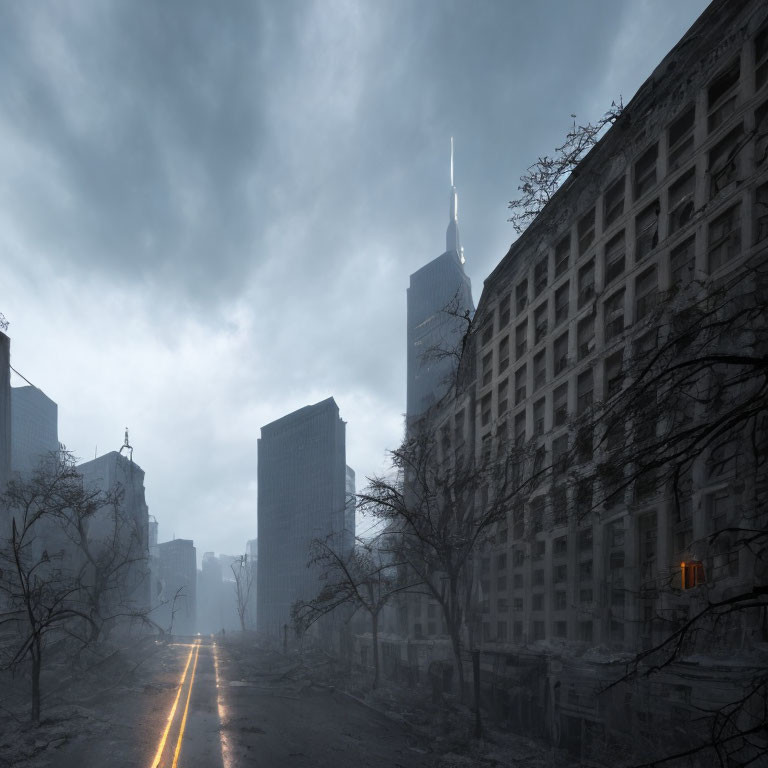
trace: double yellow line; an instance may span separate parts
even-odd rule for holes
[[[150,768],[158,768],[160,764],[166,744],[168,735],[172,726],[178,705],[193,655],[194,659],[185,705],[171,768],[177,768],[178,760],[187,719],[192,690],[195,677],[200,645],[199,640],[190,651],[180,681],[178,691],[169,714],[168,720],[152,764]]]

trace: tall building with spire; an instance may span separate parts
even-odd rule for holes
[[[451,191],[445,252],[411,275],[407,296],[407,418],[409,422],[418,417],[445,395],[449,388],[456,368],[461,340],[466,328],[465,314],[474,314],[470,278],[465,274],[463,249],[460,244],[458,224],[458,198],[454,180],[454,162],[453,139],[451,139],[450,173]]]

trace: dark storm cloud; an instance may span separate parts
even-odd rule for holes
[[[431,0],[300,0],[197,2],[188,0],[25,2],[0,1],[0,263],[0,309],[12,320],[14,363],[60,403],[60,437],[81,456],[120,440],[126,422],[135,432],[152,512],[161,520],[161,535],[194,537],[200,550],[238,551],[255,533],[255,448],[260,426],[300,406],[334,395],[348,424],[348,459],[362,483],[399,439],[405,400],[405,293],[409,274],[442,252],[448,216],[448,137],[455,136],[460,229],[476,303],[485,277],[504,255],[513,237],[506,207],[526,166],[559,143],[574,112],[583,120],[596,119],[620,93],[626,101],[704,8],[704,0],[545,0],[538,2]],[[212,531],[209,521],[214,507],[222,522]]]

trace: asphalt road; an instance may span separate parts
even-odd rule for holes
[[[72,740],[59,751],[51,764],[61,768],[86,768],[106,766],[113,768],[283,768],[327,767],[420,768],[433,765],[433,759],[405,725],[386,718],[343,694],[291,676],[291,663],[277,654],[251,653],[216,643],[213,638],[188,638],[163,647],[142,670],[142,677],[132,691],[106,700],[102,708],[103,726],[97,733]]]

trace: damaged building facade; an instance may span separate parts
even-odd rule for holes
[[[614,123],[487,278],[463,359],[459,387],[434,409],[432,417],[451,451],[470,449],[479,463],[510,445],[532,445],[550,471],[521,504],[515,502],[476,554],[477,614],[471,618],[482,654],[483,701],[500,719],[522,733],[537,734],[599,765],[623,748],[658,744],[660,732],[682,746],[699,709],[730,701],[754,677],[759,664],[748,648],[759,640],[759,628],[747,626],[723,637],[723,657],[677,661],[650,679],[596,694],[623,673],[626,661],[665,638],[701,607],[701,600],[726,598],[754,580],[755,562],[748,552],[696,551],[737,505],[745,487],[731,463],[701,456],[681,499],[632,487],[588,515],[569,514],[583,502],[584,487],[572,481],[575,474],[589,479],[592,457],[578,467],[561,465],[558,457],[572,456],[574,419],[621,388],[628,360],[642,341],[655,306],[682,287],[698,284],[704,292],[722,283],[749,260],[768,259],[768,9],[762,3],[715,0],[656,69]],[[424,600],[401,605],[383,640],[391,674],[424,675],[426,665],[442,652],[449,659],[439,607]],[[707,580],[707,593],[690,589]]]

